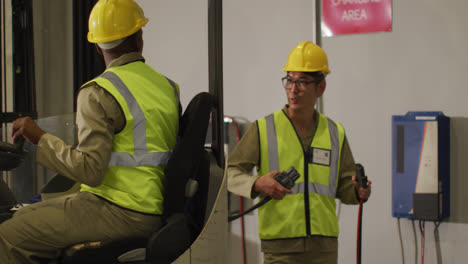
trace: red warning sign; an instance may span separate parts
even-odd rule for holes
[[[345,34],[367,33],[374,32],[388,32],[392,31],[392,0],[322,0],[322,36],[331,36]]]

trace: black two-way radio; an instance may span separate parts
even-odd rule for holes
[[[284,171],[274,177],[274,179],[287,189],[292,189],[295,184],[295,181],[301,176],[293,166],[286,171]],[[247,210],[241,213],[228,216],[228,222],[230,222],[258,208],[266,203],[272,199],[271,197],[265,197],[264,199]]]

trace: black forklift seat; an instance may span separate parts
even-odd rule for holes
[[[180,140],[175,149],[166,169],[164,201],[163,227],[148,237],[136,237],[118,241],[104,242],[98,241],[81,243],[64,249],[60,258],[56,263],[68,264],[113,263],[156,263],[161,264],[170,263],[186,251],[197,237],[204,226],[208,192],[210,167],[210,153],[204,148],[211,111],[213,106],[213,98],[209,93],[203,92],[196,95],[190,102],[180,119],[179,136]],[[138,259],[137,255],[143,254],[143,259]]]
[[[20,137],[15,144],[11,144],[6,142],[0,141],[0,171],[9,171],[14,169],[20,166],[24,160],[27,153],[23,148],[24,142],[24,138]],[[13,193],[8,186],[3,180],[0,175],[0,223],[1,223],[9,219],[14,214],[10,209],[14,207],[17,203],[16,199]]]

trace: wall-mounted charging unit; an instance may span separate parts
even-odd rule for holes
[[[392,117],[392,211],[393,217],[438,221],[449,216],[449,196],[450,154],[450,119],[441,112],[409,112],[405,115]]]

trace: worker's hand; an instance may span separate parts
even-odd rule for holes
[[[364,188],[360,186],[356,179],[356,176],[353,176],[352,179],[355,185],[355,189],[358,196],[361,200],[366,201],[370,197],[371,191],[371,186],[372,182],[371,181],[367,181],[367,188]]]
[[[264,175],[258,179],[256,181],[254,185],[254,191],[262,194],[262,195],[271,197],[276,200],[281,200],[286,194],[291,193],[291,190],[287,189],[274,179],[274,177],[281,172],[275,171],[269,173]]]
[[[40,139],[46,132],[41,129],[30,117],[23,117],[15,120],[12,124],[13,124],[12,133],[13,141],[16,142],[16,141],[19,136],[23,136],[25,140],[26,140],[33,144],[37,145]]]

